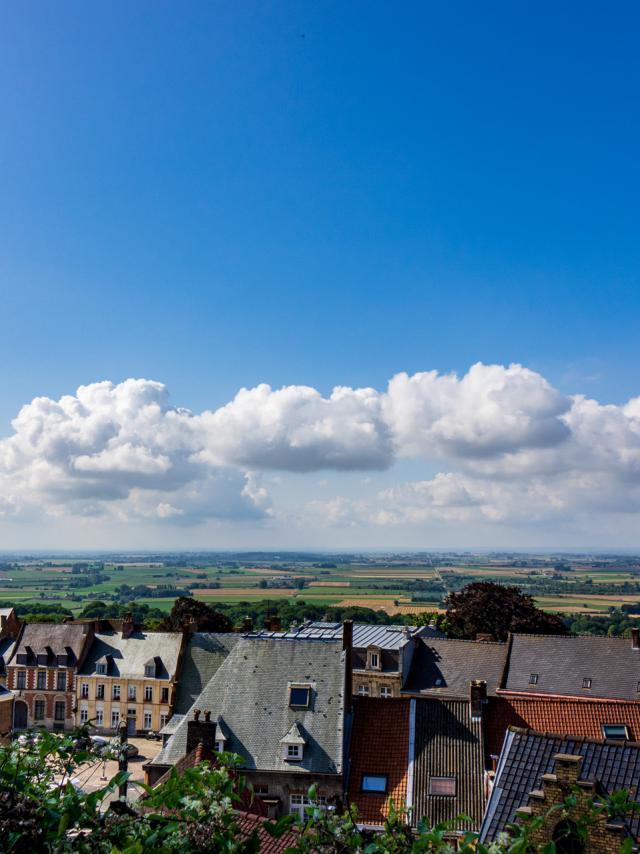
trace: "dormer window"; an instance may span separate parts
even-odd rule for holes
[[[107,670],[106,665],[105,663],[97,663],[96,666],[96,672],[99,674],[105,675]]]
[[[283,759],[287,762],[298,762],[303,759],[304,747],[307,741],[307,737],[304,731],[298,722],[294,722],[289,731],[280,741],[283,749]]]
[[[381,670],[381,659],[380,650],[377,648],[369,648],[367,651],[367,669],[376,670]]]
[[[152,678],[156,678],[157,669],[156,671],[157,659],[149,659],[145,664],[144,669],[144,673],[145,677]]]
[[[225,744],[224,740],[216,740],[215,743],[215,748],[216,752],[220,753],[224,752],[225,748]]]
[[[290,686],[289,701],[290,708],[308,709],[310,705],[311,691],[311,687],[308,685],[300,685],[296,686]]]

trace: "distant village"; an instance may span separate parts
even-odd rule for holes
[[[630,638],[511,633],[504,642],[485,635],[472,640],[449,639],[434,625],[417,626],[309,621],[284,627],[276,616],[257,629],[249,617],[235,632],[202,632],[194,619],[175,632],[147,631],[130,616],[119,620],[70,620],[59,624],[21,622],[13,608],[0,609],[0,732],[5,742],[34,727],[64,733],[89,724],[97,735],[114,736],[125,723],[128,737],[158,734],[161,749],[144,766],[145,783],[157,787],[173,769],[179,774],[225,751],[240,756],[242,772],[257,794],[250,809],[261,820],[275,820],[290,813],[304,817],[313,783],[319,805],[338,812],[353,804],[363,828],[382,828],[391,808],[406,809],[412,826],[460,821],[451,836],[475,830],[484,844],[496,839],[514,822],[526,816],[553,816],[553,807],[576,789],[587,800],[622,789],[637,794],[640,775],[640,632],[633,628]],[[618,851],[627,839],[634,845],[640,834],[640,816],[604,817],[591,831],[591,851]],[[553,841],[558,822],[546,817],[537,831],[541,843]]]

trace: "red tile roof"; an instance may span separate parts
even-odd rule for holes
[[[350,754],[351,760],[348,797],[349,803],[357,806],[359,820],[365,823],[382,823],[388,813],[388,800],[392,799],[396,807],[402,807],[406,804],[409,738],[409,699],[354,698],[354,715]],[[361,791],[364,774],[386,775],[388,779],[387,792],[383,794],[365,793]]]
[[[599,699],[533,697],[501,695],[490,699],[486,719],[486,737],[487,753],[496,755],[500,753],[508,726],[513,726],[556,735],[565,735],[598,740],[603,739],[602,724],[626,724],[629,729],[629,738],[633,741],[640,740],[640,703]]]
[[[277,839],[272,836],[264,829],[265,818],[246,812],[238,812],[236,815],[236,821],[242,836],[247,837],[255,830],[257,833],[260,843],[260,854],[280,854],[288,848],[292,848],[298,844],[299,840],[296,833],[291,831],[287,832]]]

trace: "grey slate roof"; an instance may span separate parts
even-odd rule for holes
[[[469,701],[430,698],[416,700],[415,729],[414,807],[412,823],[424,818],[431,827],[439,822],[452,820],[462,812],[473,820],[466,828],[477,830],[481,823],[484,810],[484,758],[482,724],[480,720],[472,720]],[[456,781],[456,796],[429,795],[429,784],[431,777],[454,777]]]
[[[161,728],[159,732],[160,735],[165,736],[172,735],[176,730],[179,724],[185,717],[183,714],[176,714],[174,713],[164,727]]]
[[[640,699],[638,688],[640,681],[640,650],[633,650],[630,639],[593,636],[581,636],[573,637],[515,634],[512,639],[509,668],[505,686],[506,690],[540,694],[555,694],[569,696],[596,697],[615,699]],[[583,688],[583,679],[591,679],[591,688]],[[531,674],[537,674],[537,684],[530,684]]]
[[[240,638],[239,634],[227,633],[204,633],[196,632],[189,637],[184,655],[180,679],[176,689],[176,697],[174,705],[174,713],[185,714],[190,708]]]
[[[17,647],[17,640],[14,638],[0,638],[0,673],[5,672],[6,666],[10,661]]]
[[[340,643],[336,641],[286,641],[269,639],[241,638],[220,666],[194,705],[202,711],[210,710],[214,719],[221,715],[230,736],[224,748],[243,757],[243,768],[308,774],[317,773],[339,774],[342,767],[343,723],[344,658]],[[149,765],[173,765],[186,754],[188,722],[192,717],[191,712],[179,725],[175,733]],[[284,761],[281,740],[297,721],[307,738],[302,761],[292,763]],[[313,687],[310,709],[291,709],[289,705],[289,683],[302,684],[308,683]]]
[[[430,627],[420,627],[400,625],[385,625],[354,623],[353,628],[353,648],[366,648],[370,646],[376,646],[382,649],[393,650],[398,650],[406,643],[409,637],[444,637],[437,629]],[[301,625],[298,629],[281,632],[273,632],[265,630],[247,635],[252,636],[290,639],[297,638],[312,638],[329,640],[342,640],[343,628],[341,623],[308,622]]]
[[[49,647],[53,650],[54,655],[62,655],[66,653],[66,647],[70,648],[73,654],[73,660],[68,663],[73,666],[81,656],[87,639],[84,625],[76,623],[30,623],[25,625],[16,650],[15,655],[27,653],[27,647],[30,647],[35,655]],[[15,656],[10,665],[16,665]]]
[[[130,636],[123,638],[121,632],[112,631],[104,633],[96,633],[87,656],[80,671],[80,675],[97,675],[96,664],[107,656],[111,656],[111,662],[106,675],[110,677],[131,678],[145,678],[145,665],[150,659],[156,658],[156,671],[155,678],[169,680],[175,676],[182,640],[182,633],[150,632],[134,631]]]
[[[554,737],[526,731],[510,729],[507,733],[498,765],[494,784],[485,813],[481,829],[481,841],[492,840],[514,820],[517,809],[528,804],[528,793],[540,787],[542,775],[554,771],[554,756],[559,753],[566,754],[580,754],[584,757],[580,774],[581,779],[598,782],[608,793],[625,789],[630,789],[637,793],[640,783],[640,744],[599,742],[567,737]],[[636,838],[640,832],[640,816],[636,815],[629,820],[631,831]]]
[[[468,698],[471,680],[483,680],[487,682],[487,693],[493,695],[499,686],[506,660],[507,644],[503,643],[445,639],[428,638],[421,639],[414,653],[408,678],[403,690],[412,693],[425,693],[446,696]]]

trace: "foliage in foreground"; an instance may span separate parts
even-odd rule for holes
[[[229,854],[258,854],[261,845],[256,831],[243,832],[234,809],[246,802],[248,789],[237,769],[239,758],[223,753],[215,766],[205,762],[178,775],[173,771],[166,782],[155,789],[146,788],[146,799],[130,804],[117,799],[117,789],[128,777],[120,772],[106,786],[92,793],[83,793],[72,781],[82,765],[83,777],[92,765],[97,772],[103,759],[82,746],[89,743],[86,729],[69,736],[40,733],[23,747],[16,742],[0,750],[0,839],[7,854],[31,854],[35,851],[59,854],[206,854],[217,851]],[[415,833],[409,829],[405,814],[392,808],[381,832],[359,829],[354,809],[340,814],[312,805],[304,823],[291,816],[265,824],[265,831],[278,838],[286,834],[289,854],[417,854],[421,852],[476,854],[554,854],[555,845],[532,846],[531,835],[540,826],[541,818],[510,827],[510,834],[487,846],[480,844],[475,833],[459,833],[455,843],[450,839],[457,822],[430,827],[421,821]],[[578,831],[586,840],[591,825],[605,809],[611,814],[623,814],[636,807],[623,792],[603,806],[593,804],[578,825]],[[569,798],[564,806],[556,807],[560,821],[576,803]],[[314,786],[308,792],[312,803],[317,799]],[[458,826],[467,819],[461,815]]]

